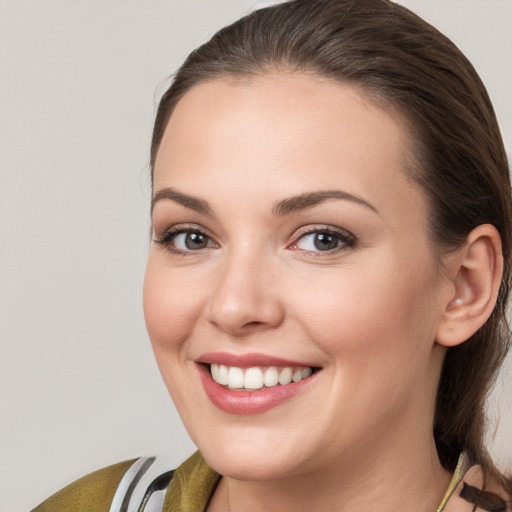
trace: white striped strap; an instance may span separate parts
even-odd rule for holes
[[[115,493],[109,512],[161,512],[163,505],[166,491],[172,477],[173,471],[169,469],[170,465],[168,460],[163,457],[141,457],[135,461],[125,473]]]

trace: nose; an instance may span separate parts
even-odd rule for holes
[[[276,269],[261,257],[253,255],[234,255],[225,261],[217,276],[216,285],[209,299],[207,310],[208,320],[218,328],[233,336],[240,337],[279,326],[284,318],[285,309],[280,296]]]

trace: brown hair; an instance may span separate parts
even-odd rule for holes
[[[156,118],[151,149],[152,169],[165,128],[175,106],[185,93],[197,84],[214,78],[258,76],[274,70],[309,72],[360,87],[378,101],[399,110],[413,129],[415,163],[409,170],[411,176],[426,192],[431,208],[431,236],[441,253],[462,244],[471,230],[479,225],[489,223],[497,227],[502,239],[505,268],[496,307],[486,324],[467,341],[447,351],[438,390],[434,430],[441,461],[448,468],[452,468],[459,452],[465,450],[490,473],[497,475],[484,446],[485,416],[485,400],[509,347],[509,330],[504,316],[511,278],[510,270],[512,218],[508,164],[496,117],[485,87],[471,64],[454,44],[437,30],[407,9],[387,0],[294,0],[254,12],[220,31],[190,55],[176,74],[170,87],[161,99]]]

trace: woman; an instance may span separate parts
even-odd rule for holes
[[[507,160],[488,94],[471,65],[450,41],[405,8],[384,0],[297,0],[255,12],[221,31],[189,56],[160,102],[152,140],[151,165],[153,171],[152,240],[144,288],[146,322],[160,370],[188,432],[200,450],[173,474],[150,459],[126,462],[85,478],[35,510],[157,510],[360,510],[409,511],[510,510],[510,484],[493,466],[484,446],[485,397],[508,348],[509,339],[504,316],[510,281],[511,207]]]

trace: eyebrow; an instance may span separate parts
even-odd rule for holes
[[[350,201],[366,207],[378,214],[378,210],[371,204],[365,200],[353,194],[339,190],[329,190],[325,191],[321,191],[306,193],[281,200],[276,203],[271,211],[275,217],[285,216],[298,211],[312,207],[331,199],[338,199]],[[185,207],[204,215],[213,216],[213,208],[204,200],[191,195],[180,192],[173,188],[169,187],[157,191],[151,201],[151,214],[156,203],[162,200],[167,199],[178,203]]]
[[[212,216],[213,214],[213,210],[209,204],[204,200],[198,198],[178,191],[173,188],[165,188],[156,192],[151,202],[151,214],[152,214],[155,204],[163,199],[167,199],[178,203],[187,208],[195,211],[201,214]]]
[[[331,199],[338,199],[350,201],[366,207],[378,214],[378,210],[371,204],[365,200],[357,196],[347,192],[339,190],[328,190],[326,191],[320,191],[303,194],[282,200],[276,203],[272,211],[275,216],[283,216],[305,209],[312,207]]]

